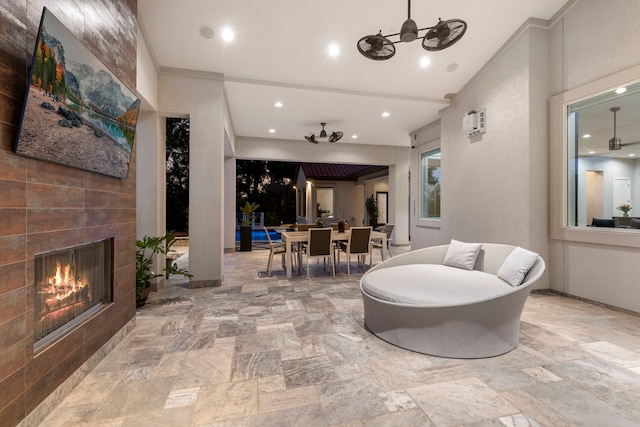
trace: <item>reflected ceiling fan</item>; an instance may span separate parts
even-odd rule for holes
[[[613,107],[609,110],[614,113],[614,133],[613,137],[609,141],[609,150],[620,150],[624,146],[640,144],[640,141],[627,143],[623,144],[621,138],[617,137],[616,130],[617,121],[616,120],[616,115],[619,110],[620,112],[620,107]]]
[[[412,42],[418,38],[422,38],[422,46],[425,50],[432,51],[439,51],[448,48],[460,40],[466,31],[467,25],[465,21],[458,19],[452,19],[444,21],[440,19],[435,26],[418,29],[416,23],[411,18],[411,1],[408,0],[408,18],[403,24],[399,33],[384,35],[380,31],[375,35],[368,35],[361,38],[357,43],[358,51],[364,56],[369,59],[381,61],[389,59],[395,55],[395,44],[402,42]],[[391,41],[388,37],[394,37],[399,36],[400,40],[396,41]],[[419,37],[419,31],[430,30],[424,35]]]
[[[340,140],[343,136],[343,132],[339,131],[332,132],[329,136],[325,129],[326,123],[321,121],[322,130],[317,137],[313,134],[304,137],[307,141],[315,144],[319,144],[318,138],[328,138],[329,143],[334,143]]]

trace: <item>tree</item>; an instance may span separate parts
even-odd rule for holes
[[[178,231],[188,231],[189,182],[189,119],[183,118],[166,118],[166,212],[167,230]]]
[[[261,205],[260,211],[265,213],[265,225],[279,225],[283,223],[291,223],[295,221],[295,191],[293,187],[293,178],[297,167],[296,163],[250,160],[237,160],[236,165],[236,206],[243,206],[247,200]]]

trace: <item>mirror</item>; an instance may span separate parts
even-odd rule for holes
[[[597,226],[602,227],[631,228],[635,223],[632,218],[637,216],[640,221],[640,83],[633,83],[567,105],[566,113],[567,187],[567,217],[569,227]]]

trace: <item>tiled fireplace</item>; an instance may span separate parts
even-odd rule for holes
[[[98,2],[45,0],[0,1],[0,64],[0,177],[0,426],[15,427],[24,420],[26,426],[36,426],[56,402],[82,378],[131,326],[135,315],[136,169],[135,154],[127,179],[117,179],[56,164],[18,156],[12,153],[27,85],[28,69],[43,6],[47,7],[123,81],[131,88],[136,88],[137,38],[137,0],[107,0]],[[107,239],[105,264],[97,268],[110,275],[102,291],[93,288],[96,281],[102,274],[82,266],[86,261],[78,249],[87,244]],[[43,261],[41,266],[35,267],[44,253],[62,256],[58,274],[56,261]],[[64,281],[67,264],[67,283],[52,292],[48,278]],[[68,311],[78,316],[63,325],[58,316],[69,320]],[[36,303],[36,282],[41,292]]]
[[[35,255],[34,326],[34,350],[37,352],[98,311],[105,304],[112,302],[113,288],[113,237],[112,238]]]

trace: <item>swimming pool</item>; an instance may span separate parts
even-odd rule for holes
[[[252,241],[261,241],[266,242],[267,240],[266,234],[264,230],[252,230]],[[281,234],[274,230],[269,230],[269,234],[272,241],[281,241]],[[238,229],[236,232],[235,240],[240,242],[240,232]]]

